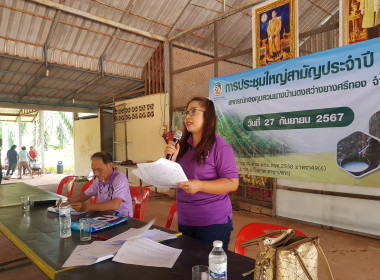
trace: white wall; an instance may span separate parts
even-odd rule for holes
[[[116,105],[125,104],[127,108],[133,108],[137,106],[152,104],[154,105],[154,117],[149,117],[132,119],[127,121],[127,146],[128,160],[131,160],[136,163],[142,163],[150,160],[154,161],[164,156],[164,151],[166,144],[162,136],[164,129],[163,125],[164,117],[163,118],[164,110],[164,94],[152,94],[154,95],[145,96],[124,101],[116,103]],[[168,107],[166,104],[166,123],[168,123]],[[115,154],[115,159],[120,159],[119,154]],[[116,129],[115,133],[123,133],[122,129],[118,132]],[[123,150],[119,152],[123,155]],[[168,102],[168,97],[166,99]],[[121,160],[126,160],[125,158]]]
[[[278,179],[278,184],[279,188],[276,193],[276,215],[293,219],[319,224],[326,225],[341,229],[380,236],[380,201],[371,200],[309,193],[293,191],[281,189],[281,186],[306,189],[317,190],[374,196],[380,196],[380,188],[326,184]]]
[[[92,154],[101,150],[100,118],[92,118],[90,119],[86,119],[74,120],[74,146],[75,168],[75,175],[80,176],[88,176],[91,171],[91,167],[90,158]]]

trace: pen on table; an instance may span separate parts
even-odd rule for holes
[[[96,235],[92,235],[92,237],[105,240],[108,240],[109,238],[104,236]]]
[[[241,275],[244,277],[251,275],[254,271],[254,269],[251,270],[246,272]]]

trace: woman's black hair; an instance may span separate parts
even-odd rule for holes
[[[216,139],[215,135],[216,127],[216,114],[214,104],[209,98],[203,97],[195,97],[189,101],[186,107],[193,101],[198,101],[205,111],[203,112],[204,116],[204,124],[202,130],[202,136],[200,141],[197,145],[196,150],[196,158],[199,163],[203,159],[204,163],[205,162],[210,150]],[[187,131],[186,126],[184,127],[183,136],[179,144],[181,148],[177,157],[177,162],[184,155],[187,150],[189,146],[188,140],[191,134],[191,133]]]

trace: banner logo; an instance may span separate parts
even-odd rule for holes
[[[213,93],[216,97],[217,96],[221,95],[223,91],[223,87],[221,82],[216,82],[214,86],[213,87]]]

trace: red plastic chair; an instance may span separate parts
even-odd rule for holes
[[[66,183],[67,187],[67,197],[72,197],[74,186],[75,181],[77,178],[77,176],[65,176],[60,182],[57,190],[57,194],[62,195],[63,187]]]
[[[135,203],[133,215],[133,218],[139,219],[143,221],[144,219],[146,207],[149,196],[151,192],[151,189],[147,187],[130,187],[130,189],[131,197],[134,199]]]
[[[167,220],[166,226],[164,226],[168,229],[172,228],[171,227],[174,215],[176,213],[177,209],[176,204],[176,200],[171,207]]]
[[[289,227],[284,226],[280,225],[265,223],[252,223],[245,225],[239,232],[236,240],[234,252],[243,255],[245,255],[245,249],[247,248],[243,248],[239,245],[244,242],[249,240],[260,236],[270,232],[270,231],[275,230],[289,229]],[[296,235],[305,235],[304,233],[298,230],[294,229],[293,229]]]
[[[85,183],[83,187],[82,188],[81,193],[85,192],[90,186],[94,181],[94,180],[95,179],[91,180]],[[97,196],[92,196],[90,200],[90,203],[93,204],[97,202]]]

